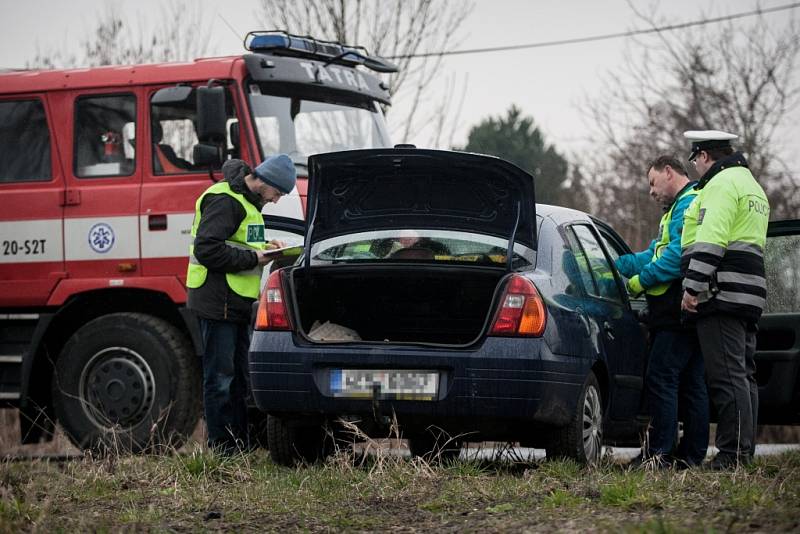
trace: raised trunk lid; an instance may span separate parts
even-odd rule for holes
[[[514,241],[536,251],[534,177],[514,165],[495,157],[467,153],[410,148],[381,148],[320,154],[309,157],[308,216],[306,226],[306,247],[329,238],[366,231],[412,228],[463,231],[493,236],[508,240],[514,234]]]

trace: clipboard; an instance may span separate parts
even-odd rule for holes
[[[304,247],[301,245],[296,245],[294,246],[285,247],[281,248],[269,249],[264,250],[264,255],[269,258],[274,259],[281,257],[296,257],[302,254]]]

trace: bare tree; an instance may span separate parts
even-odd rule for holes
[[[785,22],[784,30],[778,31],[761,15],[749,24],[741,19],[718,26],[678,32],[660,32],[654,40],[636,40],[629,43],[629,61],[620,71],[611,73],[604,93],[587,105],[588,114],[608,148],[592,165],[597,213],[615,224],[637,246],[645,242],[660,215],[647,197],[646,161],[661,153],[688,154],[688,146],[681,133],[691,129],[721,129],[740,135],[735,145],[746,154],[751,169],[768,194],[772,207],[773,218],[795,216],[800,208],[800,173],[789,169],[778,148],[779,131],[787,125],[800,102],[800,78],[797,67],[800,50],[800,36],[795,15]],[[638,11],[630,3],[640,20],[654,28],[664,25],[664,21]]]
[[[399,71],[387,77],[395,106],[406,110],[405,116],[394,124],[400,139],[408,139],[416,134],[422,123],[434,125],[433,143],[439,144],[447,134],[447,119],[461,108],[446,97],[436,104],[435,116],[420,117],[421,104],[431,97],[432,88],[442,63],[442,55],[437,53],[454,48],[457,31],[472,9],[472,3],[453,0],[382,0],[378,1],[348,0],[259,0],[260,9],[255,15],[265,29],[284,29],[291,32],[344,43],[363,45],[373,54],[392,59],[399,66]],[[456,93],[452,78],[446,91]],[[430,53],[434,55],[415,58],[411,56]]]
[[[137,23],[131,23],[120,13],[119,4],[109,2],[97,16],[96,26],[90,37],[82,42],[79,53],[69,53],[61,46],[50,45],[49,49],[38,50],[34,58],[26,64],[30,68],[58,68],[84,66],[118,65],[188,60],[205,55],[210,47],[211,27],[196,3],[185,0],[168,0],[161,8],[161,13],[152,30],[144,31],[145,25],[141,20]]]

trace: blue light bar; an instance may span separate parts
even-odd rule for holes
[[[392,73],[398,70],[395,65],[377,56],[370,56],[364,47],[345,45],[336,42],[319,40],[309,36],[299,36],[278,30],[250,32],[245,37],[244,45],[247,50],[254,52],[271,53],[277,55],[281,55],[303,57],[352,66],[361,65],[378,72]]]

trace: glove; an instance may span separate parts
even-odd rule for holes
[[[639,279],[639,275],[635,275],[629,279],[626,284],[626,287],[630,296],[636,298],[640,296],[645,292],[645,288],[641,284]]]

